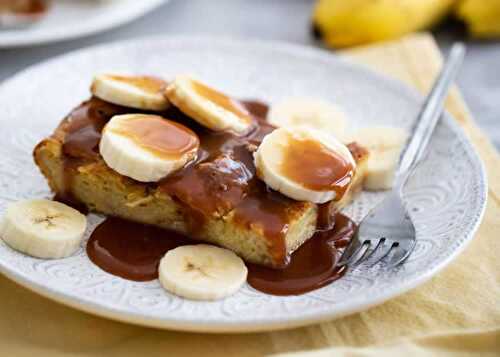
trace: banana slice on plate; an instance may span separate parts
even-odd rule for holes
[[[181,75],[176,77],[174,81],[169,84],[166,91],[166,95],[169,100],[184,113],[191,117],[202,125],[214,131],[231,131],[237,134],[244,134],[250,131],[254,127],[252,116],[242,104],[226,95],[204,84],[185,75]]]
[[[104,160],[109,167],[121,174],[142,182],[155,182],[165,177],[172,172],[184,166],[189,162],[196,159],[199,142],[198,136],[188,128],[180,124],[155,115],[138,114],[114,115],[103,129],[99,149]]]
[[[265,137],[254,155],[255,165],[257,169],[257,175],[270,187],[295,200],[319,203],[340,199],[350,183],[356,166],[355,162],[348,148],[332,135],[305,126],[278,128]]]
[[[368,149],[370,154],[367,166],[366,176],[363,185],[366,190],[386,190],[391,188],[393,184],[395,172],[397,168],[401,151],[407,139],[408,135],[406,131],[400,128],[392,127],[366,127],[358,130],[353,136],[354,140]]]
[[[42,258],[63,258],[71,255],[76,252],[79,247],[86,228],[86,217],[73,208],[58,202],[42,199],[35,199],[12,203],[8,206],[0,226],[0,236],[6,244],[14,249],[32,256]]]
[[[163,111],[169,107],[169,103],[167,99],[164,95],[164,91],[167,86],[167,82],[159,78],[148,76],[131,76],[107,74],[102,74],[94,77],[91,87],[91,91],[93,95],[105,101],[122,106],[145,110],[158,111]]]
[[[197,300],[214,300],[221,299],[233,294],[245,283],[247,276],[247,269],[242,259],[230,250],[204,244],[182,246],[169,251],[165,255],[162,259],[159,266],[159,279],[162,286],[167,290],[176,295],[190,299]]]
[[[346,116],[338,107],[327,101],[319,99],[303,97],[292,97],[272,105],[267,118],[270,123],[278,127],[295,126],[299,125],[308,126],[314,129],[325,131],[331,133],[342,140],[346,132],[347,124]]]

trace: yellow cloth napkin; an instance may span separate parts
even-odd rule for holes
[[[483,222],[475,238],[460,257],[430,281],[406,294],[367,311],[330,322],[285,331],[232,335],[216,335],[173,332],[138,327],[96,317],[55,303],[31,292],[0,276],[0,356],[201,356],[255,356],[291,352],[306,356],[416,356],[425,355],[464,356],[474,354],[500,357],[500,158],[488,140],[474,124],[456,90],[447,102],[447,108],[452,112],[474,143],[488,170],[489,186],[488,205]],[[345,54],[376,69],[406,82],[423,91],[427,90],[439,67],[441,58],[433,39],[428,35],[414,35],[399,41],[350,51]]]

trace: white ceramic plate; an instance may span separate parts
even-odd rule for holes
[[[0,29],[0,48],[18,47],[43,44],[63,40],[67,40],[97,33],[116,27],[136,19],[166,2],[168,0],[52,0],[52,5],[47,14],[40,21],[22,29]]]
[[[481,162],[471,145],[450,115],[446,114],[432,139],[428,155],[408,184],[405,195],[417,229],[417,247],[406,263],[396,269],[387,269],[382,266],[364,267],[351,271],[343,278],[329,286],[301,296],[280,297],[263,294],[247,286],[232,297],[217,302],[195,302],[173,296],[163,291],[157,281],[143,283],[129,281],[110,275],[91,263],[82,248],[75,256],[60,260],[40,260],[20,254],[0,242],[0,269],[2,273],[26,287],[60,302],[82,310],[119,320],[150,326],[182,330],[220,332],[254,331],[293,327],[333,318],[362,310],[380,303],[419,285],[443,268],[463,249],[478,227],[485,206],[487,189],[485,173]],[[0,215],[9,202],[25,198],[51,197],[46,183],[33,162],[31,152],[36,143],[51,132],[68,111],[89,95],[89,83],[93,74],[104,71],[150,73],[170,78],[177,73],[191,73],[233,95],[242,98],[259,98],[271,102],[286,96],[305,95],[325,98],[336,102],[346,111],[354,126],[383,124],[409,128],[418,110],[422,98],[403,85],[322,51],[285,44],[217,39],[175,37],[110,44],[83,50],[51,60],[23,71],[0,86],[0,130],[3,139],[0,148]],[[364,193],[345,211],[357,221],[383,197],[383,193]],[[90,215],[91,228],[102,219],[98,216]]]

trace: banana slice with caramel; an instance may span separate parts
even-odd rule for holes
[[[348,148],[332,135],[304,126],[292,127],[278,128],[265,137],[254,156],[255,165],[257,169],[257,175],[271,188],[295,200],[322,203],[340,199],[351,183],[356,164]]]
[[[253,118],[243,105],[236,100],[216,90],[201,82],[184,75],[176,77],[168,86],[165,94],[169,101],[171,102],[183,112],[204,126],[215,131],[230,131],[240,135],[244,134],[250,131],[253,126]]]
[[[121,174],[142,182],[155,182],[165,177],[174,171],[181,168],[189,162],[196,159],[197,151],[199,147],[199,137],[188,128],[180,124],[156,115],[136,114],[128,114],[126,115],[116,115],[107,123],[102,132],[102,137],[100,143],[100,152],[104,160],[109,167]]]
[[[169,103],[163,92],[167,86],[167,82],[159,78],[148,76],[136,76],[105,74],[101,74],[94,77],[91,87],[91,91],[93,95],[105,101],[115,104],[127,107],[145,110],[158,111],[163,111],[169,107]]]

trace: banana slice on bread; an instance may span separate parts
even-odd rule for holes
[[[108,166],[119,173],[141,182],[156,182],[195,159],[199,146],[199,137],[187,127],[159,116],[142,114],[115,115],[106,125],[103,130],[99,148],[101,155]]]
[[[341,110],[331,103],[327,101],[319,99],[303,97],[291,97],[272,105],[267,118],[270,123],[278,127],[282,127],[302,125],[321,130],[331,133],[341,140],[345,134],[347,124],[347,120],[345,114]]]
[[[169,103],[167,99],[164,95],[164,91],[167,86],[166,82],[159,78],[148,76],[130,76],[106,74],[102,74],[94,77],[91,87],[91,91],[93,95],[105,101],[115,104],[127,107],[145,110],[158,111],[163,111],[169,107]]]
[[[366,177],[363,184],[365,189],[370,190],[386,190],[392,187],[401,151],[407,139],[408,135],[406,131],[400,128],[392,127],[366,127],[358,130],[354,135],[354,140],[364,146],[369,150],[370,154],[367,166],[367,170]]]
[[[233,294],[246,282],[247,274],[247,269],[242,259],[230,250],[204,244],[182,246],[169,251],[166,254],[162,259],[159,266],[159,279],[162,286],[167,290],[179,296],[195,300],[214,300],[223,298]]]
[[[340,199],[343,193],[347,188],[353,176],[356,164],[348,148],[332,135],[304,126],[292,127],[281,127],[266,136],[254,155],[254,159],[257,170],[257,175],[270,187],[295,200],[322,203],[336,199]]]
[[[12,203],[8,206],[0,226],[0,236],[6,244],[14,249],[38,258],[63,258],[71,255],[76,252],[79,247],[86,228],[86,217],[73,208],[58,202],[42,199],[35,199]]]
[[[172,103],[183,112],[204,126],[215,131],[231,131],[237,134],[246,134],[253,126],[253,120],[250,114],[239,102],[220,92],[204,84],[185,75],[181,75],[176,77],[168,86],[165,94]]]

